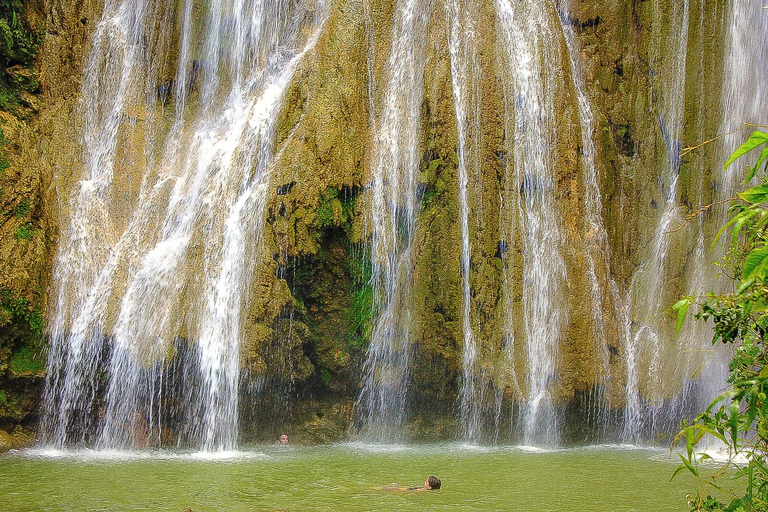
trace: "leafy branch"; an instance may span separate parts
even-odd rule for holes
[[[729,208],[730,218],[718,232],[713,245],[730,230],[730,247],[719,266],[739,284],[734,294],[708,294],[704,300],[686,296],[672,307],[678,313],[677,329],[679,330],[690,306],[698,306],[697,319],[712,322],[714,335],[713,344],[720,342],[738,347],[729,367],[729,389],[719,396],[691,424],[683,423],[672,445],[685,441],[685,453],[679,454],[682,463],[672,477],[686,470],[701,480],[700,463],[711,460],[710,455],[695,450],[706,436],[716,438],[728,449],[729,457],[714,473],[705,479],[703,489],[689,501],[691,510],[741,512],[768,510],[768,471],[766,455],[768,450],[768,346],[765,341],[768,330],[768,179],[765,172],[768,165],[768,133],[755,131],[731,156],[724,165],[725,170],[737,159],[755,150],[761,150],[756,163],[747,167],[745,183],[758,176],[762,183],[737,194],[739,202]],[[745,480],[744,496],[735,496],[727,504],[704,493],[710,488],[720,489],[718,481],[735,468],[735,479]]]

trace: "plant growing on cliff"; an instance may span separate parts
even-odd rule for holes
[[[26,20],[26,2],[22,0],[0,0],[0,64],[4,70],[0,75],[0,109],[14,111],[19,105],[20,93],[24,91],[33,92],[39,88],[39,80],[37,74],[33,69],[38,49],[42,41],[42,35],[39,31],[32,29]]]
[[[0,0],[0,55],[4,67],[8,67],[14,64],[21,64],[27,66],[33,63],[38,47],[41,41],[41,36],[38,32],[31,30],[23,19],[22,15],[25,6],[23,0]]]
[[[714,334],[713,343],[723,343],[735,346],[735,354],[729,366],[729,389],[719,396],[690,424],[683,424],[674,441],[685,443],[685,453],[680,455],[682,464],[675,473],[687,470],[703,481],[704,488],[689,500],[691,510],[744,512],[768,510],[768,180],[764,166],[768,166],[768,132],[757,131],[725,162],[726,169],[738,158],[756,149],[761,150],[755,165],[747,168],[746,183],[757,177],[763,182],[738,194],[739,201],[730,208],[731,217],[718,233],[718,239],[730,229],[730,246],[720,265],[723,272],[739,283],[735,293],[716,294],[711,293],[701,300],[691,297],[684,298],[672,307],[678,311],[678,330],[691,304],[697,306],[696,319],[712,322]],[[729,459],[706,478],[702,477],[701,463],[712,458],[695,450],[706,436],[712,436],[724,444],[730,453]],[[704,493],[707,487],[719,488],[717,483],[735,467],[735,478],[742,480],[745,486],[744,494],[725,502]]]
[[[355,287],[353,294],[349,320],[351,325],[350,335],[347,343],[353,347],[362,349],[367,348],[371,335],[374,311],[373,287],[371,283],[372,264],[369,255],[365,250],[356,252],[352,249],[354,257],[350,259],[349,268],[351,277]]]
[[[32,307],[27,299],[23,297],[15,296],[10,289],[0,289],[0,327],[16,322],[24,324],[35,336],[40,336],[43,329],[43,321],[42,316],[38,310]]]

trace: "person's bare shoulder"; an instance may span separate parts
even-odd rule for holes
[[[391,483],[390,485],[384,486],[375,487],[374,489],[376,490],[387,491],[405,491],[410,489],[410,488],[406,486],[402,486],[397,483]]]

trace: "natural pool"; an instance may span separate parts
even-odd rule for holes
[[[394,447],[348,444],[318,447],[256,446],[247,451],[223,455],[163,452],[147,453],[80,452],[66,453],[37,450],[10,453],[0,457],[0,511],[68,510],[107,511],[167,510],[180,512],[187,507],[195,511],[390,511],[456,510],[553,511],[687,511],[685,496],[697,485],[693,477],[684,474],[669,482],[679,459],[668,451],[617,446],[606,446],[547,451],[512,447],[486,448],[452,444]],[[440,491],[416,492],[393,492],[375,489],[392,483],[421,485],[431,473],[441,478],[444,486]]]

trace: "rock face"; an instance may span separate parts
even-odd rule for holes
[[[678,398],[692,362],[663,364],[679,358],[670,305],[691,287],[698,240],[711,234],[720,217],[658,231],[665,214],[676,221],[717,198],[719,149],[713,144],[676,162],[677,149],[716,136],[721,121],[720,94],[729,9],[721,2],[694,0],[685,14],[675,2],[554,2],[534,9],[554,35],[550,41],[529,41],[541,60],[542,118],[552,116],[547,165],[556,173],[547,181],[520,167],[523,98],[509,54],[510,29],[499,18],[504,2],[459,2],[465,23],[475,28],[470,40],[472,76],[453,76],[449,48],[453,1],[431,0],[426,40],[419,142],[418,215],[413,239],[408,438],[454,437],[462,429],[456,403],[466,380],[467,319],[479,356],[470,371],[477,384],[473,398],[487,438],[516,431],[531,401],[536,338],[543,336],[530,317],[540,315],[542,326],[558,324],[545,357],[555,360],[542,391],[564,422],[563,435],[576,440],[619,436],[628,410]],[[313,443],[348,438],[355,420],[354,404],[366,366],[366,349],[376,322],[377,292],[371,281],[371,225],[373,144],[385,110],[383,81],[390,64],[394,14],[402,2],[392,0],[334,0],[316,45],[299,65],[279,113],[263,233],[250,286],[240,348],[240,371],[259,386],[242,386],[240,437],[270,439],[284,428]],[[28,2],[26,19],[45,33],[34,67],[7,66],[8,80],[26,87],[17,109],[0,115],[9,165],[0,174],[0,300],[0,428],[36,422],[45,344],[41,322],[52,325],[51,280],[59,230],[72,214],[68,199],[76,192],[83,168],[82,76],[101,2]],[[120,136],[117,192],[123,197],[111,213],[116,232],[127,223],[152,156],[139,145],[152,133],[167,130],[169,106],[180,99],[173,97],[174,34],[166,46],[153,43],[165,67],[156,73],[156,100],[146,111],[129,104]],[[529,236],[539,219],[530,201],[536,190],[545,190],[555,209],[539,218],[558,227],[544,254],[561,262],[548,290],[525,288],[538,270]],[[456,121],[455,79],[468,81],[470,111]],[[179,30],[183,1],[155,5],[168,16],[168,29]],[[462,228],[460,171],[469,173],[467,224]],[[173,338],[188,339],[189,320],[179,320]],[[600,423],[579,430],[590,410],[600,412]],[[108,338],[116,320],[110,303],[103,335]],[[519,2],[509,4],[513,16],[534,15]],[[644,325],[653,325],[655,344],[642,341]],[[202,271],[190,256],[190,283]],[[465,237],[470,247],[466,269],[461,266]],[[669,425],[660,420],[645,431],[662,431]],[[591,119],[586,123],[580,95],[587,101]],[[469,126],[469,137],[461,139],[459,123]],[[469,279],[468,300],[462,284]]]
[[[20,427],[16,427],[12,434],[8,434],[5,430],[0,430],[0,453],[4,453],[10,450],[17,450],[30,447],[34,444],[34,436],[26,432]]]
[[[0,429],[12,431],[13,435],[4,434],[2,445],[7,449],[21,447],[19,427],[34,428],[37,419],[45,365],[45,342],[43,334],[46,289],[50,280],[50,262],[55,246],[55,217],[50,213],[56,198],[50,193],[51,175],[39,159],[37,123],[45,89],[41,82],[41,60],[33,58],[40,43],[40,35],[47,27],[43,2],[27,2],[14,23],[8,6],[0,9],[0,25],[13,26],[5,40],[0,57],[4,72],[0,80],[0,146],[0,283]]]

